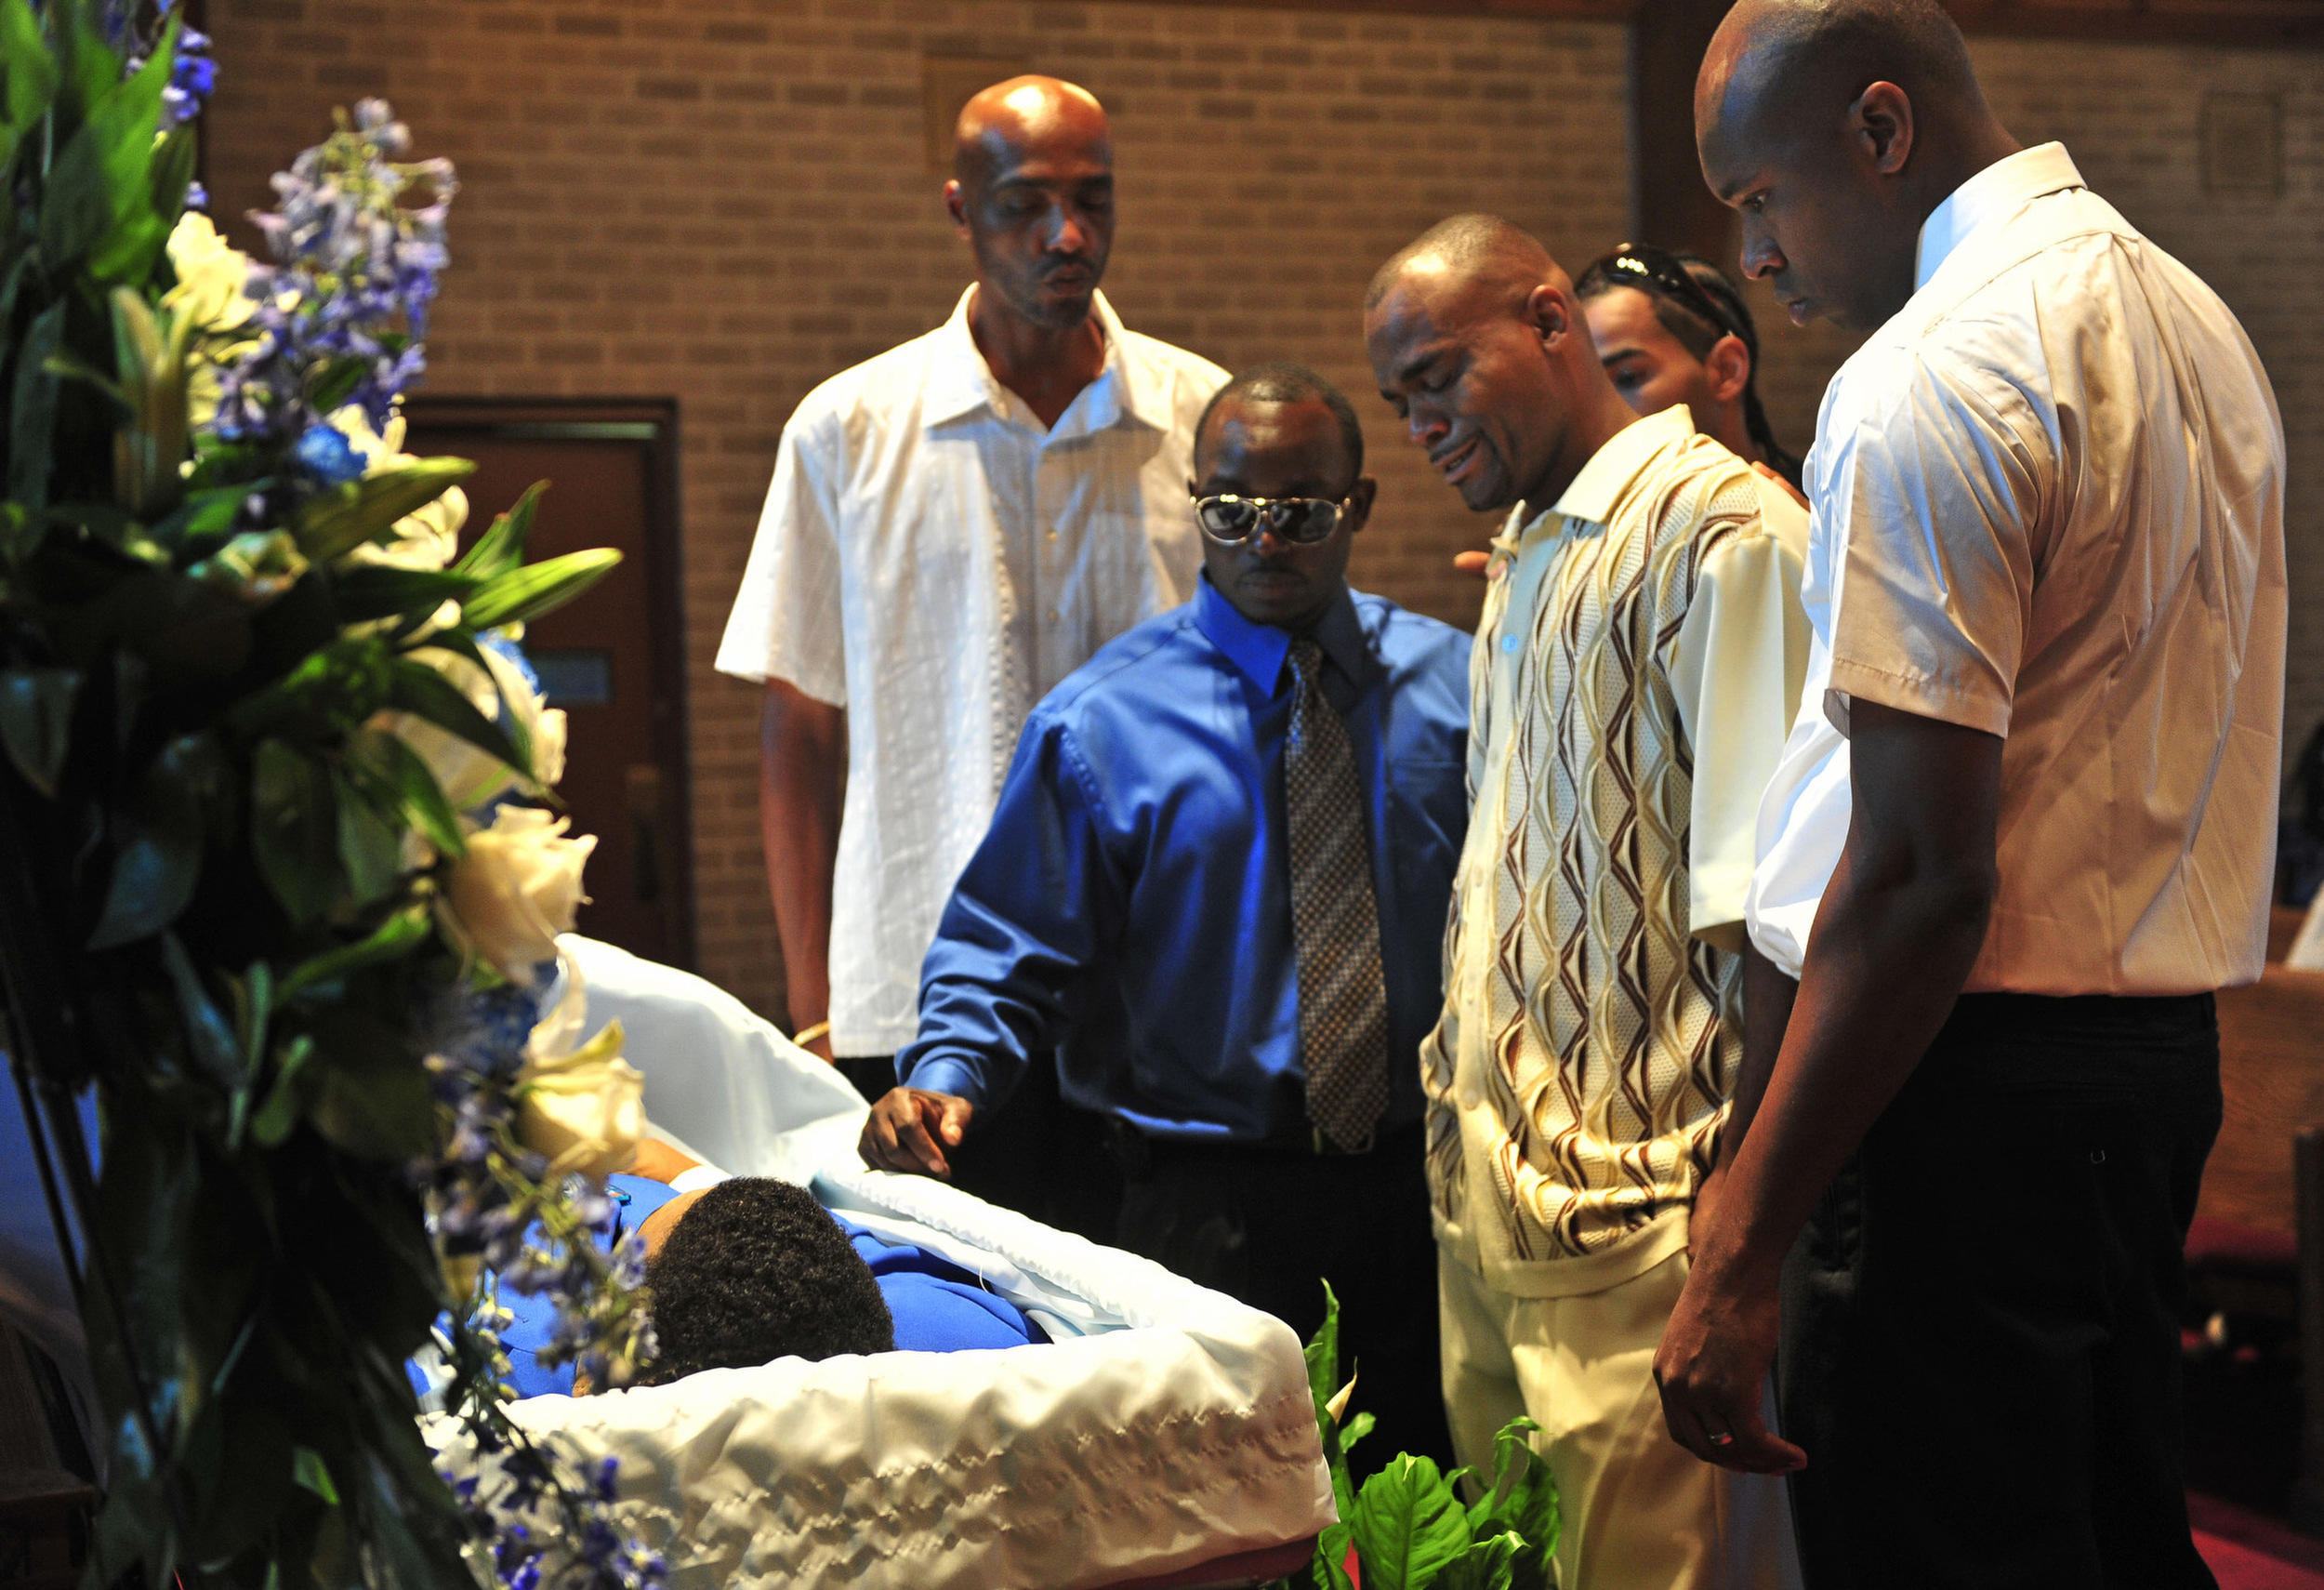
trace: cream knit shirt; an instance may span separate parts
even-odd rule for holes
[[[1472,666],[1471,817],[1446,940],[1445,1015],[1420,1055],[1429,1108],[1429,1164],[1439,1240],[1490,1284],[1515,1296],[1569,1295],[1600,1290],[1644,1272],[1684,1245],[1686,1211],[1711,1155],[1741,1047],[1739,947],[1758,800],[1779,756],[1799,697],[1810,637],[1798,597],[1807,517],[1789,497],[1693,427],[1683,406],[1635,422],[1604,446],[1546,512],[1520,504],[1504,529]]]

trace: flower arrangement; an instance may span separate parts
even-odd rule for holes
[[[91,1583],[442,1585],[462,1572],[510,1585],[645,1586],[662,1571],[613,1521],[614,1472],[531,1439],[505,1415],[497,1288],[552,1295],[559,1325],[546,1352],[615,1387],[653,1351],[639,1252],[599,1241],[612,1216],[601,1176],[626,1160],[643,1124],[618,1025],[589,1032],[584,990],[554,943],[573,923],[590,843],[553,812],[564,735],[517,648],[524,623],[578,595],[617,561],[610,550],[525,562],[539,486],[460,552],[467,461],[403,455],[397,397],[417,376],[456,180],[447,162],[404,162],[411,137],[383,102],[365,101],[276,179],[263,263],[231,249],[198,212],[191,117],[214,80],[205,45],[163,0],[0,0],[0,970],[11,1059],[77,1291],[106,1425],[107,1498],[96,1528]],[[469,1465],[446,1474],[422,1436],[406,1361],[432,1347]],[[94,1092],[101,1142],[85,1142],[73,1101]]]

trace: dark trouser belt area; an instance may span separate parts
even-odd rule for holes
[[[1418,1154],[1423,1129],[1419,1121],[1378,1132],[1361,1147],[1352,1149],[1337,1146],[1312,1126],[1298,1138],[1273,1138],[1261,1141],[1160,1136],[1145,1133],[1116,1117],[1109,1121],[1109,1146],[1126,1176],[1135,1179],[1150,1174],[1155,1162],[1163,1160],[1287,1159],[1332,1160],[1365,1158],[1406,1150]]]

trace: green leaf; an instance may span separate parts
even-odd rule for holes
[[[301,551],[319,563],[333,561],[357,546],[386,535],[399,520],[439,498],[448,488],[474,472],[476,465],[469,460],[446,457],[419,460],[375,473],[311,498],[298,512],[292,527]]]
[[[329,1506],[339,1506],[340,1498],[326,1464],[321,1455],[310,1447],[298,1446],[293,1453],[292,1475],[295,1483],[310,1491]]]
[[[1525,1582],[1518,1577],[1518,1561],[1525,1548],[1525,1541],[1512,1530],[1475,1542],[1446,1566],[1432,1582],[1433,1590],[1517,1590]]]
[[[338,873],[337,834],[330,778],[323,765],[276,739],[260,740],[253,759],[251,830],[254,852],[262,879],[295,925],[303,925],[326,912],[340,897],[343,884]]]
[[[1315,1555],[1311,1565],[1311,1575],[1316,1590],[1355,1590],[1345,1566],[1352,1540],[1352,1528],[1347,1522],[1340,1522],[1326,1527],[1319,1534]]]
[[[416,570],[380,565],[358,565],[338,571],[334,579],[334,590],[342,621],[351,623],[412,614],[423,618],[447,600],[464,600],[476,590],[480,582],[471,576],[447,571]]]
[[[1524,1544],[1514,1567],[1517,1590],[1542,1590],[1554,1581],[1553,1558],[1562,1530],[1561,1501],[1551,1467],[1532,1449],[1526,1437],[1541,1428],[1533,1420],[1520,1415],[1496,1434],[1493,1481],[1483,1496],[1467,1510],[1472,1535],[1481,1541],[1499,1532],[1514,1531]]]
[[[428,1074],[405,1027],[381,1022],[340,1005],[311,1009],[315,1053],[307,1067],[308,1119],[328,1142],[352,1155],[397,1164],[429,1152],[436,1145],[437,1117]]]
[[[1385,1468],[1367,1480],[1359,1494],[1351,1524],[1362,1566],[1363,1590],[1423,1590],[1446,1566],[1472,1544],[1469,1523],[1447,1480],[1430,1458],[1402,1453]]]
[[[99,114],[119,126],[119,140],[109,152],[107,176],[113,201],[112,225],[91,251],[88,271],[98,281],[142,285],[148,279],[175,223],[192,166],[189,136],[180,131],[157,139],[163,96],[173,70],[182,13],[172,12],[140,71],[121,86]],[[178,206],[163,213],[163,192],[175,172]]]
[[[508,511],[498,514],[486,531],[453,566],[456,572],[470,575],[482,581],[496,577],[522,566],[538,501],[549,483],[541,480],[530,487]]]
[[[133,795],[111,823],[117,852],[104,906],[87,946],[92,949],[113,948],[151,935],[173,922],[190,902],[199,878],[203,851],[205,808],[218,799],[228,776],[224,754],[216,738],[207,733],[173,738],[139,777]]]
[[[196,173],[198,150],[191,127],[179,126],[164,135],[156,148],[152,167],[152,203],[154,213],[165,219],[166,227],[173,230],[185,206],[185,197]]]
[[[403,875],[402,831],[353,788],[341,773],[334,772],[334,788],[338,828],[339,860],[349,882],[352,906],[360,909],[386,897],[398,887]]]
[[[242,1063],[235,1033],[208,993],[177,935],[165,933],[162,937],[163,961],[183,1017],[194,1057],[205,1072],[223,1088],[232,1089],[242,1081]]]
[[[68,300],[60,298],[33,321],[20,346],[12,396],[7,486],[7,496],[30,510],[46,507],[59,378],[46,366],[59,346]]]
[[[465,838],[456,816],[426,762],[401,738],[385,731],[364,728],[351,735],[342,752],[343,766],[360,791],[383,813],[400,815],[442,853],[457,857],[465,849]]]
[[[18,772],[42,795],[52,799],[70,748],[71,722],[84,677],[79,670],[68,668],[28,668],[0,671],[0,739]]]
[[[95,25],[94,7],[84,0],[68,0],[65,5],[49,7],[56,51],[69,83],[66,104],[86,115],[116,90],[122,79],[124,62]]]
[[[623,560],[616,549],[595,549],[568,554],[520,568],[492,579],[464,603],[461,621],[469,628],[480,630],[535,618],[566,604],[607,575]]]
[[[6,69],[6,116],[12,129],[20,137],[31,129],[52,104],[59,80],[59,70],[27,0],[0,0],[0,66]]]
[[[100,282],[125,280],[141,258],[150,271],[156,232],[165,241],[168,225],[152,209],[152,169],[163,92],[173,68],[179,18],[173,14],[143,68],[91,103],[86,118],[65,144],[51,171],[40,219],[40,243],[45,260],[52,272],[87,254],[90,272]],[[75,75],[90,71],[89,55],[112,55],[101,44],[84,40],[73,47]]]
[[[312,1039],[302,1034],[284,1046],[275,1081],[266,1100],[251,1122],[250,1137],[263,1147],[278,1146],[287,1136],[296,1120],[298,1093],[297,1079],[314,1050]]]
[[[1311,1393],[1319,1405],[1327,1403],[1340,1386],[1338,1358],[1339,1307],[1335,1292],[1327,1279],[1322,1283],[1327,1302],[1325,1316],[1316,1332],[1306,1345],[1303,1354]]]
[[[1375,1416],[1367,1411],[1350,1413],[1341,1426],[1340,1436],[1340,1446],[1343,1453],[1351,1450],[1356,1443],[1373,1431],[1376,1424]]]
[[[66,348],[49,357],[45,363],[46,371],[62,379],[84,382],[97,389],[125,412],[129,407],[129,400],[123,387],[110,375],[73,350]]]
[[[1338,1352],[1339,1306],[1334,1290],[1324,1280],[1327,1304],[1324,1318],[1303,1352],[1319,1437],[1340,1516],[1344,1519],[1352,1517],[1356,1501],[1352,1477],[1345,1456],[1346,1442],[1339,1424],[1331,1415],[1327,1405],[1340,1386]]]
[[[496,724],[483,717],[463,693],[434,669],[403,656],[391,662],[390,703],[471,743],[530,778],[533,765],[529,755]]]
[[[272,1005],[278,1009],[310,987],[335,981],[355,971],[403,957],[426,941],[432,928],[428,908],[417,905],[390,917],[366,938],[311,959],[297,967],[283,982],[273,997]]]

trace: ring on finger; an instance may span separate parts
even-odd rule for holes
[[[1710,1444],[1716,1448],[1723,1449],[1734,1444],[1735,1438],[1731,1432],[1717,1432],[1708,1434],[1707,1438]]]

